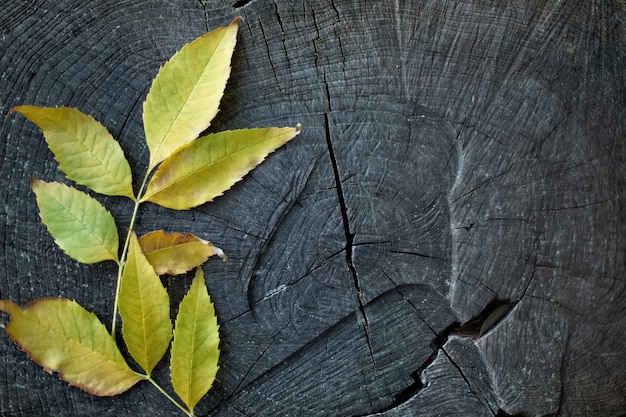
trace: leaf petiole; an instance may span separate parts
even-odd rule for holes
[[[182,411],[188,416],[191,417],[195,417],[195,415],[187,409],[166,392],[158,383],[149,376],[145,374],[145,379],[151,383],[160,392],[167,398],[177,407]]]

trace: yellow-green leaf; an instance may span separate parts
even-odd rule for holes
[[[228,79],[230,75],[230,62],[235,45],[238,25],[241,19],[237,18],[230,25],[213,30],[186,45],[163,66],[154,80],[143,107],[143,118],[147,144],[150,151],[149,171],[181,146],[197,138],[199,134],[209,126],[216,113]]]
[[[247,129],[220,132],[203,136],[188,144],[169,157],[160,165],[148,186],[142,201],[150,201],[165,207],[179,210],[191,208],[212,200],[221,195],[250,171],[264,160],[267,155],[300,133],[301,125],[296,127]]]
[[[5,329],[11,338],[40,365],[49,373],[57,371],[62,379],[94,395],[111,396],[124,392],[143,378],[129,368],[114,341],[105,327],[94,314],[89,312],[74,301],[63,299],[41,299],[27,305],[23,308],[8,300],[0,300],[0,310],[10,314],[12,319]]]
[[[76,109],[67,107],[57,108],[48,108],[32,106],[18,106],[11,109],[20,113],[40,128],[61,169],[68,178],[101,194],[124,196],[134,199],[134,194],[132,188],[132,179],[130,167],[119,144],[111,135],[106,128],[90,116],[83,113]]]
[[[175,328],[171,351],[171,379],[174,390],[192,412],[196,404],[208,391],[212,385],[218,369],[219,351],[219,327],[213,304],[208,294],[202,269],[198,268],[190,289],[181,302]]]
[[[199,238],[190,233],[185,235],[178,233],[168,234],[161,230],[148,233],[139,238],[139,243],[147,259],[159,275],[165,274],[176,275],[184,273],[204,263],[210,256],[217,255],[225,259],[226,257],[220,248],[213,246],[211,242]]]
[[[132,231],[127,261],[124,269],[120,287],[119,304],[120,315],[123,321],[122,328],[123,337],[130,353],[135,360],[149,375],[167,350],[172,336],[172,324],[170,319],[169,296],[156,273],[142,252],[135,233]]]
[[[80,262],[89,264],[106,260],[118,261],[118,249],[119,241],[117,229],[113,217],[99,202],[88,195],[80,191],[60,183],[54,182],[49,183],[33,178],[31,182],[31,186],[36,196],[41,218],[57,244],[67,255]]]

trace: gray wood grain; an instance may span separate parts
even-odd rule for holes
[[[500,415],[619,416],[626,412],[625,259],[626,7],[624,1],[523,2],[363,1],[111,1],[11,2],[0,9],[0,262],[0,296],[23,304],[45,295],[74,298],[109,323],[117,273],[114,264],[78,265],[58,250],[40,221],[27,178],[64,181],[37,128],[7,110],[19,104],[77,107],[104,123],[120,142],[138,178],[148,164],[141,123],[141,104],[160,65],[185,43],[239,15],[243,17],[230,81],[212,130],[302,123],[306,130],[216,202],[182,213],[147,205],[139,212],[138,232],[160,229],[194,233],[224,248],[230,261],[213,260],[205,265],[207,282],[218,313],[222,331],[220,371],[214,387],[198,407],[198,415],[225,416],[289,415],[324,416]],[[0,416],[174,415],[177,411],[148,384],[140,385],[116,398],[94,398],[42,371],[0,332]],[[121,226],[128,224],[130,204],[122,199],[101,198]],[[179,301],[190,280],[170,277],[165,282]],[[489,322],[485,333],[475,331],[502,302],[513,307]],[[167,360],[158,365],[155,376],[167,386]]]

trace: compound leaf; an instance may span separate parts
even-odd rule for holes
[[[80,262],[88,264],[106,260],[118,261],[118,249],[119,241],[117,229],[113,217],[99,202],[88,195],[80,191],[60,183],[54,182],[49,183],[33,178],[31,182],[31,186],[36,196],[41,218],[57,244],[67,255]]]
[[[149,171],[181,146],[197,138],[200,133],[208,127],[216,113],[228,79],[230,75],[230,61],[235,46],[238,24],[241,19],[237,18],[230,25],[213,30],[186,45],[163,66],[154,80],[143,107],[143,118],[147,144],[150,151]]]
[[[172,335],[172,324],[170,318],[170,307],[169,295],[151,265],[143,254],[135,233],[131,232],[131,236],[127,261],[124,267],[120,288],[119,301],[119,308],[122,319],[122,329],[123,337],[130,353],[135,360],[149,375],[155,366],[167,351]]]
[[[67,107],[57,108],[48,108],[32,106],[16,106],[12,110],[20,113],[40,128],[61,169],[68,178],[99,193],[109,195],[124,196],[134,199],[132,187],[132,177],[130,167],[119,144],[111,135],[106,128],[90,116],[83,113],[76,109]]]
[[[139,239],[139,243],[147,259],[154,268],[157,274],[161,275],[163,274],[176,275],[184,273],[204,263],[210,256],[217,255],[225,259],[226,257],[221,249],[213,246],[211,242],[201,239],[191,234],[185,234],[175,233],[167,234],[162,230],[147,233]]]
[[[61,379],[94,395],[111,396],[124,392],[143,378],[130,369],[107,330],[94,314],[89,312],[74,301],[66,299],[40,299],[22,307],[8,300],[0,300],[0,310],[10,314],[12,319],[5,329],[11,338],[40,365],[49,373],[58,371]]]
[[[203,136],[179,149],[161,164],[150,181],[142,201],[150,201],[165,207],[179,210],[191,208],[212,200],[221,195],[250,171],[264,160],[267,155],[300,133],[301,125],[294,128],[289,127],[279,128],[264,128],[224,131]]]
[[[174,390],[192,412],[196,404],[208,391],[212,385],[218,369],[219,351],[219,327],[213,304],[208,294],[202,269],[198,268],[190,289],[180,305],[175,328],[171,351],[171,379]]]

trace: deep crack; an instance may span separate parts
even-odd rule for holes
[[[421,373],[425,370],[434,362],[438,355],[440,350],[443,350],[443,347],[448,340],[448,337],[458,329],[459,324],[455,321],[443,330],[443,331],[436,335],[431,344],[432,350],[428,358],[410,375],[414,381],[414,382],[398,393],[391,404],[382,411],[387,411],[397,407],[407,401],[418,393],[425,386],[421,378]]]
[[[337,162],[332,143],[330,131],[330,126],[327,113],[324,113],[325,128],[327,145],[333,171],[340,208],[344,232],[346,241],[345,252],[346,263],[349,269],[353,280],[353,284],[356,291],[359,307],[359,313],[363,321],[365,336],[372,360],[374,363],[374,356],[369,331],[369,324],[365,309],[365,302],[362,290],[359,281],[357,272],[353,262],[354,233],[350,231],[349,219],[346,202],[342,186]]]
[[[435,361],[440,351],[447,356],[453,366],[455,366],[473,394],[478,398],[478,394],[474,390],[470,382],[464,374],[461,368],[450,356],[444,348],[445,344],[451,335],[478,338],[493,328],[509,315],[517,303],[504,299],[494,298],[479,314],[462,325],[457,322],[452,323],[442,331],[436,335],[431,344],[432,350],[429,356],[411,375],[414,382],[398,393],[391,404],[382,411],[387,411],[397,407],[416,395],[425,385],[421,378],[422,373]],[[426,322],[423,322],[435,333],[434,329]],[[506,414],[500,414],[504,411],[499,410],[497,415],[508,415]]]

